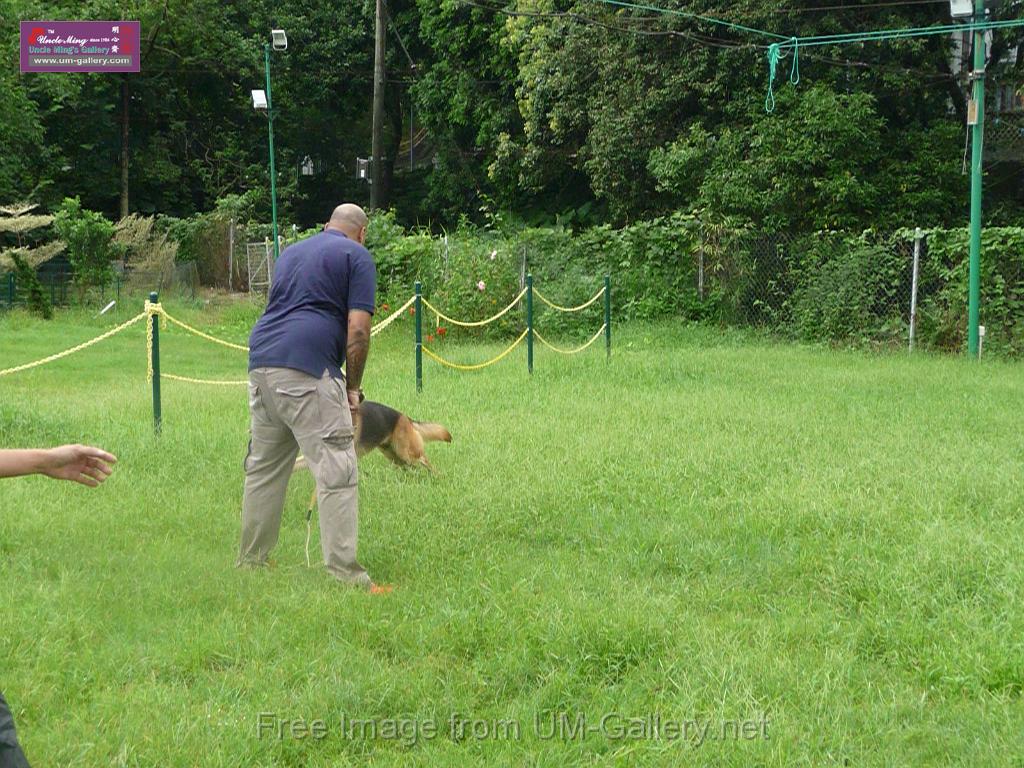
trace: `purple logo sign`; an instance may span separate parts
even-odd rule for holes
[[[140,72],[140,23],[136,21],[21,21],[20,26],[20,67],[22,72]]]

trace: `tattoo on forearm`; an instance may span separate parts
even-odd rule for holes
[[[360,330],[351,333],[347,342],[346,360],[347,388],[356,389],[360,387],[370,344],[369,334],[364,331]]]

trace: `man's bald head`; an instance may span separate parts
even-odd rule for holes
[[[365,240],[366,230],[369,220],[362,208],[354,204],[347,203],[336,206],[325,229],[333,229],[341,232],[351,239],[363,244]]]

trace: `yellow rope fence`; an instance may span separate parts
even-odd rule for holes
[[[443,313],[426,299],[422,297],[422,304],[431,310],[436,315],[451,324],[463,327],[479,327],[487,325],[499,319],[513,309],[519,302],[528,290],[524,288],[504,309],[491,317],[480,321],[463,321],[457,320],[448,316]]]
[[[143,312],[91,339],[63,351],[35,361],[0,370],[0,377],[35,368],[65,358],[110,338],[144,319],[160,317],[164,326],[171,323],[196,336],[231,349],[248,352],[248,346],[223,340],[196,328],[170,315],[159,303],[146,300]],[[499,362],[511,353],[531,333],[529,328],[522,332],[512,344],[492,359],[478,364],[461,364],[446,359],[427,347],[422,345],[422,351],[440,364],[457,370],[470,371],[486,368]],[[482,327],[499,319],[516,307],[529,290],[524,287],[504,309],[487,319],[478,321],[459,321],[445,314],[420,295],[421,303],[441,319],[453,325],[464,327]],[[224,380],[206,379],[161,372],[161,378],[187,383],[220,386],[235,386],[248,384],[246,380]],[[583,351],[593,344],[608,327],[605,323],[584,345],[571,349],[563,349],[549,342],[534,328],[533,333],[545,346],[560,354],[573,354]],[[416,302],[417,296],[413,295],[396,311],[372,327],[371,336],[377,335],[401,317]],[[606,292],[604,288],[586,302],[576,307],[564,307],[551,301],[534,288],[533,293],[543,302],[555,310],[566,312],[580,311],[592,305]],[[153,373],[153,344],[152,323],[147,323],[147,376],[152,381]]]
[[[556,346],[548,341],[535,329],[532,331],[538,340],[554,352],[565,355],[572,355],[583,351],[592,345],[605,331],[606,325],[602,324],[601,328],[596,332],[592,338],[580,346],[572,349],[564,349]]]
[[[160,315],[163,319],[180,327],[187,331],[212,342],[241,351],[249,352],[249,347],[220,339],[197,329],[172,316],[159,304],[151,304],[147,301],[145,314]],[[161,378],[186,383],[217,386],[239,386],[248,384],[248,380],[217,380],[183,376],[169,373],[161,372]],[[375,336],[401,317],[416,301],[413,295],[407,302],[386,318],[371,328],[371,336]],[[148,375],[151,380],[153,374],[151,359],[152,338],[147,339],[149,351]]]
[[[125,330],[146,317],[148,313],[144,311],[127,321],[100,335],[76,346],[42,359],[6,369],[0,370],[0,377],[31,369],[66,357],[81,351],[101,342]]]
[[[186,383],[219,386],[240,386],[248,384],[248,380],[215,380],[196,378],[161,372],[161,379],[166,379]]]
[[[605,289],[603,288],[599,291],[590,299],[586,302],[576,307],[564,307],[554,303],[548,299],[538,290],[534,288],[534,295],[550,307],[558,311],[565,312],[576,312],[587,308],[593,304],[604,295]]]
[[[161,314],[168,321],[195,335],[217,344],[240,351],[249,352],[249,346],[234,343],[223,340],[201,331],[185,323],[170,315],[157,304],[159,314]]]
[[[395,321],[415,303],[415,295],[413,295],[405,304],[388,317],[376,324],[371,329],[371,336],[376,335],[387,328],[389,325]]]
[[[468,371],[481,369],[497,363],[514,350],[527,336],[528,330],[524,330],[516,340],[507,348],[495,357],[483,363],[471,365],[455,363],[445,359],[435,353],[429,348],[423,345],[422,350],[430,357],[443,365],[454,369]]]

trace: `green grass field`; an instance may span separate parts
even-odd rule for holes
[[[724,332],[670,325],[617,328],[611,364],[599,346],[568,360],[538,348],[535,375],[527,377],[524,350],[478,374],[454,373],[426,360],[424,393],[415,392],[408,320],[377,339],[364,385],[371,397],[450,427],[455,442],[429,448],[438,476],[398,471],[377,454],[362,462],[360,557],[376,580],[399,585],[393,596],[374,597],[336,586],[320,568],[306,569],[304,507],[313,481],[306,474],[293,478],[274,570],[234,569],[248,415],[243,390],[164,383],[164,434],[153,438],[142,326],[65,361],[0,380],[0,444],[11,447],[72,441],[96,442],[120,455],[117,473],[96,491],[35,477],[4,481],[0,494],[0,686],[13,706],[25,751],[37,766],[688,765],[1019,766],[1024,758],[1024,531],[1024,369],[1018,364],[896,354],[879,356],[782,345]],[[0,368],[35,359],[90,337],[112,323],[78,314],[46,323],[15,314],[0,317]],[[170,328],[162,337],[164,371],[217,378],[244,378],[245,357]],[[241,342],[253,311],[229,307],[206,312],[171,307],[185,319]],[[481,361],[499,346],[458,345],[449,338],[446,353],[459,360]],[[661,716],[663,730],[655,736],[642,721]],[[320,719],[326,734],[297,738]]]

